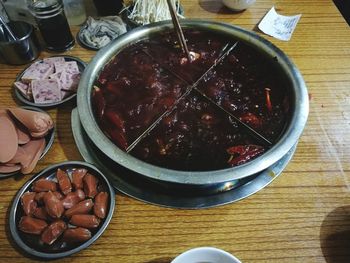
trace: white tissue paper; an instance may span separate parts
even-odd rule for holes
[[[289,41],[296,26],[301,16],[301,14],[293,16],[287,16],[279,15],[276,11],[274,7],[272,7],[259,24],[258,26],[260,30],[266,34],[276,38],[280,40],[287,41]]]

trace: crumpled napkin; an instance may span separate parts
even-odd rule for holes
[[[87,44],[96,48],[100,48],[105,46],[118,36],[126,32],[126,26],[122,19],[118,16],[106,16],[95,20],[94,18],[88,17],[85,27],[81,30],[81,37]]]

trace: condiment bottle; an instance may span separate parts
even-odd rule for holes
[[[28,4],[29,8],[34,16],[37,23],[42,36],[46,44],[46,49],[59,52],[64,51],[72,47],[76,43],[72,35],[64,12],[62,0],[28,0]]]
[[[86,19],[86,12],[83,0],[63,0],[64,7],[64,11],[68,20],[69,25],[80,25],[84,23]]]
[[[95,6],[97,11],[100,16],[107,16],[118,15],[123,6],[123,1],[121,0],[93,0]]]

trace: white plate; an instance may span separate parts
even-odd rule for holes
[[[195,248],[187,251],[181,254],[174,259],[171,263],[240,263],[242,262],[229,253],[220,249],[215,248],[211,247],[198,247],[200,248]]]

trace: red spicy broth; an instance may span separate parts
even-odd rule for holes
[[[186,99],[180,101],[176,108],[170,115],[163,119],[155,129],[131,151],[131,154],[140,159],[152,164],[172,169],[190,171],[201,171],[221,169],[228,166],[230,163],[238,165],[251,159],[251,155],[241,158],[235,159],[227,152],[230,146],[241,145],[250,145],[254,147],[254,151],[259,150],[259,154],[264,151],[264,147],[259,144],[256,139],[245,132],[234,120],[204,99],[193,91],[189,95]]]
[[[279,71],[274,64],[275,61],[272,61],[263,56],[257,51],[246,45],[239,43],[235,50],[206,77],[199,85],[200,90],[218,104],[268,139],[273,142],[279,137],[285,125],[288,112],[288,104],[286,90],[287,85]]]
[[[160,34],[127,47],[113,58],[104,68],[98,78],[92,98],[96,119],[102,131],[118,146],[124,150],[137,138],[160,116],[167,111],[172,111],[151,132],[137,144],[130,154],[146,162],[165,168],[190,171],[206,171],[222,169],[243,164],[257,157],[268,149],[223,111],[194,90],[174,107],[175,102],[206,72],[219,56],[225,46],[233,40],[222,36],[196,30],[186,30],[185,34],[189,44],[189,48],[194,54],[194,61],[188,62],[181,50],[173,33]],[[199,82],[197,88],[216,103],[265,136],[273,142],[277,140],[284,128],[288,113],[286,98],[287,85],[276,69],[274,60],[265,57],[244,43],[240,43],[227,57]]]

